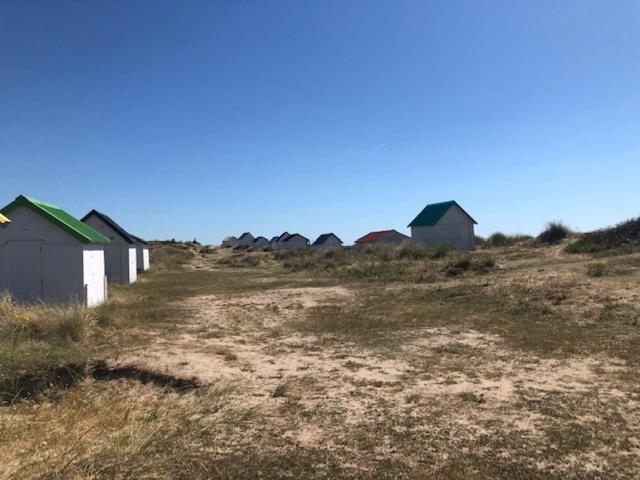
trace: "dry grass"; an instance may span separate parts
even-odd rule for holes
[[[614,226],[583,234],[574,242],[567,247],[567,251],[571,253],[589,253],[593,254],[608,253],[612,254],[619,253],[628,253],[639,250],[640,244],[640,218],[634,218]]]
[[[240,253],[229,250],[197,255],[145,275],[135,285],[115,288],[109,304],[91,312],[79,329],[58,326],[72,314],[33,316],[33,325],[25,329],[11,304],[5,330],[63,347],[91,344],[83,360],[94,366],[87,378],[55,394],[0,406],[0,478],[339,478],[544,479],[637,478],[640,472],[640,374],[640,258],[636,255],[604,257],[596,261],[563,254],[561,248],[520,244],[469,254],[426,252],[422,250],[347,251],[329,255],[314,252],[292,255],[259,254],[259,263],[244,261]],[[430,275],[430,281],[416,282],[418,273]]]
[[[73,383],[77,376],[81,374],[89,356],[88,338],[95,324],[95,317],[89,309],[76,305],[62,306],[39,304],[26,307],[15,304],[9,294],[1,294],[0,299],[0,403],[11,403],[17,399],[34,396],[51,384],[66,385]]]
[[[329,251],[312,249],[290,252],[283,251],[273,254],[273,258],[289,271],[298,272],[304,271],[349,280],[362,280],[379,283],[397,282],[432,283],[443,277],[460,275],[466,272],[477,273],[485,273],[495,266],[495,260],[485,253],[461,253],[447,246],[432,247],[411,243],[404,243],[399,245],[370,245],[363,247],[348,247]]]

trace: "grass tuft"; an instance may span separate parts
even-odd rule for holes
[[[588,265],[587,270],[587,275],[591,277],[596,277],[594,278],[602,277],[606,274],[607,270],[607,266],[603,263],[594,263],[596,264],[592,264]]]
[[[284,397],[288,396],[287,395],[288,387],[286,383],[282,383],[277,385],[272,395],[273,398]]]

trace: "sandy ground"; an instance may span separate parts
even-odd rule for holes
[[[218,294],[192,297],[181,305],[192,312],[184,329],[174,338],[160,338],[148,348],[114,359],[113,365],[135,365],[181,377],[195,377],[204,385],[234,385],[233,393],[228,397],[234,406],[257,410],[263,428],[307,448],[323,447],[332,451],[357,450],[352,444],[358,430],[369,433],[376,444],[368,453],[377,459],[396,458],[408,465],[416,465],[415,451],[395,444],[387,433],[377,433],[378,426],[404,432],[420,444],[432,435],[441,442],[442,428],[446,427],[450,441],[464,452],[484,438],[518,434],[518,446],[505,446],[494,454],[505,458],[520,457],[527,448],[539,449],[532,461],[540,472],[557,473],[578,464],[584,472],[605,472],[618,459],[605,444],[597,443],[562,454],[561,461],[544,453],[561,418],[575,429],[593,429],[606,422],[611,409],[624,417],[628,446],[622,454],[632,471],[639,466],[640,403],[637,393],[620,379],[629,368],[625,360],[603,354],[550,358],[508,348],[500,335],[457,327],[413,328],[392,350],[366,347],[354,339],[307,333],[286,329],[291,322],[303,322],[317,307],[354,305],[364,300],[358,286],[279,288],[235,294]],[[536,294],[538,288],[555,293],[570,285],[573,298],[559,307],[588,311],[613,294],[610,285],[602,281],[595,287],[578,278],[573,262],[551,272],[526,259],[509,261],[508,267],[526,273],[515,277],[505,274],[491,279],[490,289],[520,286]],[[638,284],[631,282],[613,292],[622,302],[638,303]],[[447,461],[451,454],[436,443],[423,446],[434,466]],[[590,398],[598,406],[586,408],[580,403]],[[549,305],[560,304],[545,293]],[[286,407],[295,413],[282,415]]]

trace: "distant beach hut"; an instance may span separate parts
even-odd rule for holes
[[[254,236],[250,233],[249,232],[245,232],[239,237],[238,238],[234,246],[251,246],[252,242],[255,240]]]
[[[238,240],[236,236],[230,236],[225,238],[222,242],[221,246],[227,248],[235,246]]]
[[[309,240],[305,237],[299,234],[295,233],[289,235],[283,239],[278,242],[279,247],[277,248],[280,250],[286,250],[290,251],[295,250],[301,250],[309,247]]]
[[[261,249],[265,248],[269,246],[269,242],[265,237],[261,236],[260,236],[256,238],[255,238],[251,245],[251,247],[257,249]]]
[[[316,248],[327,249],[332,249],[339,248],[343,243],[339,237],[332,233],[328,233],[320,235],[315,242],[313,242],[312,247]]]
[[[279,250],[281,246],[281,242],[287,237],[290,235],[289,232],[286,231],[276,237],[273,237],[270,242],[273,249],[274,250]]]
[[[88,306],[94,306],[103,302],[107,296],[104,254],[104,246],[109,244],[109,239],[58,207],[21,195],[0,211],[12,220],[0,230],[0,290],[7,290],[19,301],[41,300],[54,303],[78,301]]]
[[[105,247],[105,269],[108,281],[115,283],[132,283],[136,281],[137,277],[137,243],[133,236],[125,230],[107,215],[94,209],[89,212],[82,218],[82,222],[86,224],[103,235],[110,239],[110,243]]]
[[[392,230],[377,231],[371,232],[355,241],[355,245],[380,244],[397,244],[411,240],[410,237],[392,229]]]
[[[427,205],[410,224],[412,241],[432,246],[446,244],[462,250],[475,250],[475,242],[474,227],[477,223],[455,200]]]

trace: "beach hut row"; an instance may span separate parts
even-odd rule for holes
[[[290,233],[286,231],[277,236],[273,236],[270,240],[262,236],[255,237],[249,232],[244,233],[238,237],[229,237],[223,241],[222,247],[244,247],[259,250],[274,250],[272,251],[287,250],[291,251],[298,250],[302,250],[310,247],[314,248],[329,249],[339,248],[343,243],[338,236],[333,233],[321,234],[312,244],[309,239],[298,233]]]
[[[434,246],[446,244],[461,250],[475,250],[475,238],[474,227],[477,223],[455,200],[429,204],[414,218],[408,226],[411,230],[411,237],[393,229],[370,232],[354,241],[356,246],[361,246],[373,244],[399,244],[405,242],[411,242]],[[238,237],[229,237],[223,242],[223,246],[235,247],[242,246],[258,249],[285,250],[297,250],[309,247],[328,248],[339,248],[343,242],[333,233],[320,235],[316,241],[311,244],[308,239],[298,234],[290,234],[286,232],[269,240],[262,236],[255,238],[251,233],[247,232]]]
[[[42,301],[57,303],[79,302],[87,306],[96,306],[107,299],[107,283],[132,283],[136,281],[138,272],[149,268],[149,244],[144,240],[128,232],[107,215],[93,209],[80,220],[57,206],[21,195],[0,210],[0,291],[7,291],[19,302]]]

